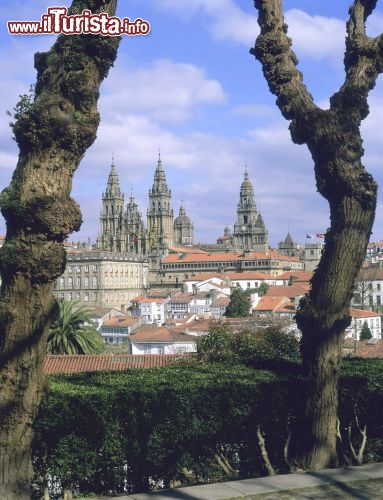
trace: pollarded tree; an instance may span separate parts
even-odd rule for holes
[[[99,122],[97,106],[100,84],[107,74],[116,57],[119,38],[88,35],[59,36],[51,51],[34,55],[37,74],[34,99],[27,100],[20,105],[12,129],[19,148],[18,162],[10,184],[0,195],[0,205],[7,227],[5,243],[0,252],[0,266],[2,280],[0,302],[0,381],[1,389],[0,412],[0,499],[5,500],[26,500],[30,498],[30,484],[32,475],[31,454],[32,423],[37,411],[44,386],[43,367],[50,321],[58,309],[52,293],[52,283],[63,273],[65,266],[64,240],[71,232],[78,230],[82,221],[79,206],[70,196],[73,175],[89,146],[94,142]],[[78,14],[87,8],[94,13],[104,12],[115,15],[116,0],[74,0],[70,12]]]
[[[383,68],[383,35],[373,38],[366,35],[365,24],[376,5],[376,0],[355,0],[349,12],[344,60],[345,78],[343,85],[330,99],[330,108],[325,110],[317,106],[303,82],[302,74],[297,69],[297,59],[287,35],[288,28],[284,21],[281,0],[255,0],[254,4],[259,13],[258,20],[261,30],[251,53],[260,61],[271,92],[277,96],[277,104],[283,116],[289,121],[292,140],[297,144],[306,144],[313,158],[317,189],[329,203],[331,228],[326,232],[324,252],[311,281],[311,290],[301,302],[296,321],[302,333],[301,349],[307,381],[307,389],[304,413],[297,438],[292,440],[292,457],[297,466],[311,470],[337,465],[336,443],[337,435],[338,379],[341,363],[344,331],[350,322],[349,308],[356,277],[363,262],[375,215],[377,192],[376,183],[362,164],[363,149],[360,128],[361,122],[369,113],[367,98]]]
[[[59,312],[56,318],[52,321],[48,337],[47,346],[48,352],[54,354],[99,354],[105,350],[105,344],[101,335],[97,330],[90,317],[90,310],[75,301],[58,300]]]

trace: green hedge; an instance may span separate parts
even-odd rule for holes
[[[261,476],[266,473],[256,436],[257,424],[262,429],[270,459],[277,473],[288,470],[282,454],[287,435],[287,422],[302,409],[301,395],[303,382],[297,375],[290,377],[268,370],[258,370],[239,365],[191,362],[158,369],[108,373],[97,373],[50,377],[48,391],[43,401],[35,426],[35,437],[33,456],[36,478],[34,490],[35,499],[41,497],[44,485],[49,487],[52,498],[58,498],[62,489],[67,488],[82,494],[110,494],[146,491],[155,486],[167,487],[178,481],[206,482],[227,479],[229,473],[219,466],[217,456],[236,471],[239,477]],[[367,423],[375,444],[368,449],[368,457],[375,460],[378,456],[376,443],[383,437],[383,430],[379,415],[382,402],[383,363],[379,361],[345,360],[342,380],[341,417],[343,426],[352,418],[353,402],[357,399],[360,421]]]

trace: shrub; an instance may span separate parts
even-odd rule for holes
[[[368,340],[372,338],[372,334],[370,329],[368,326],[367,321],[364,321],[360,335],[360,340]]]

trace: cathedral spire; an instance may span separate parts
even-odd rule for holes
[[[245,164],[244,175],[244,179],[245,181],[249,181],[248,167],[246,162]]]
[[[106,191],[106,195],[112,196],[116,196],[120,197],[121,193],[118,174],[117,175],[116,166],[114,160],[114,155],[112,155],[112,159],[110,172],[108,178]]]
[[[112,155],[112,159],[110,171],[105,192],[102,196],[102,210],[100,216],[100,236],[97,243],[98,248],[109,251],[124,251],[125,247],[123,233],[123,221],[124,195],[121,191],[118,176],[114,159],[114,155]]]
[[[164,169],[162,163],[161,157],[159,152],[152,188],[149,191],[149,208],[147,213],[148,229],[149,233],[154,234],[157,232],[161,242],[166,246],[171,246],[173,241],[173,210],[171,204],[171,191],[168,187]]]
[[[239,201],[237,207],[237,220],[234,226],[233,241],[234,247],[239,250],[252,251],[257,251],[266,252],[268,247],[268,233],[260,213],[258,213],[255,201],[254,190],[252,182],[250,181],[247,164],[245,164],[244,177],[240,189]]]

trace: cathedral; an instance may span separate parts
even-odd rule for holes
[[[133,194],[129,196],[129,201],[125,207],[124,195],[121,191],[116,167],[113,160],[108,178],[106,190],[102,195],[102,208],[100,216],[100,233],[97,239],[96,247],[101,250],[120,252],[129,252],[144,255],[164,255],[170,247],[187,246],[193,246],[193,238],[194,228],[182,202],[178,216],[174,217],[171,192],[167,184],[165,172],[159,155],[154,175],[153,184],[149,192],[146,227],[141,213],[135,201]],[[264,253],[268,251],[268,233],[262,217],[258,211],[255,202],[254,191],[246,166],[243,181],[240,188],[239,201],[237,207],[237,216],[232,236],[229,227],[225,228],[224,236],[220,237],[215,245],[208,245],[212,251],[222,251],[223,246],[233,251],[254,251]]]
[[[171,191],[168,186],[160,155],[159,155],[154,175],[153,185],[149,192],[146,228],[139,209],[132,193],[125,208],[124,195],[121,191],[115,164],[113,159],[106,189],[102,196],[102,208],[100,216],[100,233],[96,242],[96,247],[101,250],[120,252],[130,252],[139,254],[164,253],[171,246],[189,246],[193,244],[193,237],[194,227],[186,213],[184,205],[182,203],[178,216],[174,218],[171,195]]]
[[[254,197],[254,191],[253,186],[249,178],[248,172],[246,166],[244,175],[244,179],[241,185],[240,192],[240,197],[237,208],[237,219],[234,225],[234,231],[232,241],[233,248],[237,250],[264,252],[268,251],[268,233],[261,215],[257,210]]]

